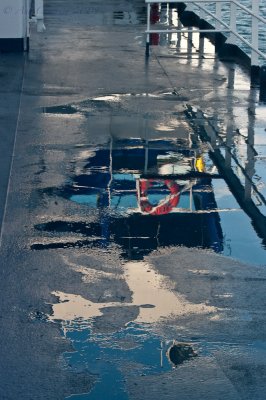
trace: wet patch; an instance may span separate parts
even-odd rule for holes
[[[67,117],[71,117],[74,115],[78,115],[88,117],[93,115],[97,115],[98,112],[109,111],[117,112],[118,111],[128,111],[129,105],[132,101],[148,98],[154,101],[163,101],[183,102],[188,100],[188,98],[185,94],[183,88],[166,91],[161,91],[150,93],[146,92],[140,93],[120,93],[103,95],[88,99],[81,102],[70,104],[45,107],[42,110],[43,113],[49,115],[55,115]]]
[[[117,333],[110,335],[96,335],[90,330],[85,330],[79,333],[74,331],[74,327],[69,331],[64,328],[66,337],[72,341],[76,349],[80,352],[80,356],[76,353],[65,355],[66,362],[71,365],[73,364],[81,370],[84,368],[99,375],[99,379],[90,393],[78,396],[69,397],[79,399],[98,400],[105,397],[108,391],[108,399],[113,400],[128,399],[127,386],[127,380],[133,378],[137,384],[140,377],[152,375],[157,376],[160,380],[160,375],[172,370],[178,366],[170,361],[168,353],[172,351],[173,341],[164,341],[159,337],[153,334],[142,327],[134,324],[129,324],[125,329]],[[179,344],[180,351],[183,355],[179,357],[180,364],[184,362],[189,362],[192,358],[188,349],[188,344]],[[194,350],[190,347],[193,357],[195,356]],[[176,363],[176,358],[173,357]],[[127,372],[125,375],[125,368]]]
[[[83,173],[72,176],[72,181],[62,188],[50,190],[50,194],[60,196],[78,204],[87,206],[89,211],[94,217],[94,221],[75,221],[56,220],[35,225],[36,229],[43,232],[61,233],[76,235],[72,241],[63,241],[61,236],[60,241],[48,240],[43,243],[32,243],[32,249],[36,250],[53,248],[92,247],[106,248],[114,243],[121,247],[123,257],[131,259],[141,259],[145,255],[161,246],[180,246],[212,248],[217,251],[222,251],[222,234],[219,224],[219,217],[212,186],[212,179],[220,179],[208,158],[208,153],[198,149],[184,149],[179,139],[165,140],[150,140],[148,148],[144,139],[114,139],[104,147],[83,149],[77,159],[77,164],[83,164]],[[210,223],[213,227],[212,238],[208,231]],[[204,169],[205,163],[210,163],[208,170]],[[168,231],[169,223],[172,227],[172,231]]]
[[[202,337],[194,337],[186,331],[186,321],[199,321],[215,327],[228,321],[249,324],[253,324],[253,315],[247,310],[218,309],[216,305],[227,305],[235,299],[230,287],[219,291],[226,280],[224,275],[208,271],[203,264],[195,270],[189,265],[189,275],[200,275],[209,283],[212,296],[210,303],[205,297],[192,301],[197,292],[179,277],[171,281],[162,276],[150,265],[143,261],[151,253],[164,251],[168,258],[173,248],[199,248],[226,255],[235,256],[247,262],[247,257],[264,262],[265,251],[261,243],[261,235],[255,223],[252,227],[246,215],[251,200],[258,199],[258,186],[249,192],[250,199],[240,199],[227,176],[238,173],[238,184],[248,194],[242,174],[246,172],[242,164],[237,163],[238,141],[228,146],[228,137],[222,123],[193,107],[186,106],[184,113],[174,109],[169,114],[169,103],[175,107],[182,92],[164,90],[153,94],[136,93],[103,95],[80,103],[48,108],[44,113],[65,118],[80,116],[90,122],[97,133],[94,143],[81,142],[71,149],[66,177],[61,186],[42,189],[41,194],[47,198],[54,199],[63,210],[67,209],[67,216],[55,212],[53,217],[45,217],[35,225],[36,236],[31,245],[31,250],[74,249],[63,252],[66,265],[81,274],[82,289],[73,294],[56,290],[52,294],[59,298],[48,321],[61,324],[64,336],[72,342],[75,352],[65,354],[66,363],[73,371],[95,373],[98,379],[91,392],[70,398],[84,400],[99,400],[109,394],[110,400],[125,400],[129,398],[128,387],[132,384],[137,387],[140,381],[148,376],[162,381],[166,375],[176,379],[177,373],[188,365],[195,366],[207,359],[213,359],[215,352],[223,351],[227,354],[238,354],[238,343],[212,342]],[[167,110],[167,118],[150,110],[136,121],[136,112],[145,101],[145,95],[155,102],[162,100]],[[101,265],[93,272],[93,265],[84,259],[87,254],[96,257],[100,264],[104,253],[110,261],[114,255],[122,266],[118,273],[112,265],[106,269]],[[247,152],[248,162],[256,155],[251,136],[248,141],[243,138],[245,145],[253,148]],[[252,255],[246,244],[248,236],[255,245]],[[107,114],[106,125],[92,125],[100,115],[101,124]],[[82,260],[73,262],[75,252],[84,254]],[[104,139],[97,141],[99,132],[104,132]],[[127,113],[123,120],[117,116],[122,111]],[[228,160],[233,161],[228,169]],[[239,240],[242,234],[246,239]]]
[[[215,120],[195,108],[187,106],[182,118],[186,117],[192,129],[191,131],[180,119],[180,113],[173,112],[167,117],[167,121],[160,121],[150,116],[142,120],[143,131],[139,138],[136,130],[141,123],[128,116],[124,121],[114,115],[112,134],[107,142],[97,146],[77,145],[72,153],[71,168],[72,172],[64,186],[44,189],[42,193],[63,198],[88,209],[88,213],[94,216],[93,220],[78,219],[49,221],[35,226],[36,230],[54,234],[41,242],[36,241],[30,246],[34,250],[69,248],[91,248],[106,249],[117,245],[124,259],[140,260],[152,251],[166,247],[180,246],[212,249],[216,252],[246,260],[249,255],[239,241],[232,245],[230,220],[238,221],[243,219],[242,209],[250,216],[250,209],[254,214],[253,225],[258,236],[263,238],[266,234],[263,220],[265,218],[256,204],[259,198],[262,207],[265,202],[263,191],[255,181],[249,184],[251,200],[245,198],[248,189],[245,168],[237,160],[233,146],[230,150],[226,144],[223,131],[214,126]],[[46,112],[63,116],[80,114],[87,118],[92,110],[115,110],[132,103],[132,99],[142,98],[143,94],[119,94],[105,95],[75,104],[47,108]],[[155,99],[176,98],[176,93],[163,91],[150,95]],[[258,242],[255,254],[256,260],[262,260],[264,251]],[[127,120],[131,135],[123,138],[123,127]],[[148,124],[152,124],[156,137],[147,137]],[[232,171],[228,171],[224,165],[229,156],[232,161]],[[253,242],[256,240],[251,227],[247,228]],[[256,153],[248,150],[248,157],[253,157],[255,162]],[[251,146],[251,135],[248,141],[244,140],[245,146]],[[239,179],[239,170],[243,174],[243,178]],[[106,129],[101,124],[99,129]],[[62,234],[67,236],[65,241]]]
[[[160,329],[156,329],[156,323],[167,324],[178,316],[189,315],[204,315],[208,318],[217,310],[204,304],[191,304],[184,297],[172,292],[171,283],[153,269],[151,265],[139,262],[135,263],[130,262],[123,265],[123,277],[131,294],[131,299],[122,298],[116,301],[108,301],[107,292],[103,302],[98,297],[98,302],[94,302],[81,296],[59,292],[53,293],[60,301],[53,305],[53,313],[48,319],[52,322],[60,323],[64,337],[72,341],[75,352],[65,354],[65,363],[75,371],[94,373],[98,376],[98,380],[91,392],[76,397],[82,399],[100,399],[111,387],[110,399],[116,399],[127,398],[127,381],[133,378],[137,383],[140,377],[151,376],[157,376],[160,380],[165,373],[174,372],[180,365],[191,362],[198,354],[198,344],[194,341],[174,340],[166,334],[160,333]],[[95,286],[92,276],[87,291],[89,296],[92,292],[89,288]],[[111,279],[108,284],[112,287]]]
[[[124,272],[123,276],[132,296],[131,301],[126,301],[124,296],[111,301],[107,297],[103,299],[99,297],[97,302],[86,299],[81,296],[59,292],[52,293],[59,298],[59,303],[53,306],[53,315],[49,319],[73,321],[78,318],[85,321],[91,318],[97,317],[97,325],[108,326],[111,331],[117,324],[121,324],[121,318],[126,324],[132,321],[135,323],[155,323],[160,321],[164,318],[172,318],[180,316],[184,314],[210,314],[216,311],[215,307],[208,306],[204,303],[194,304],[190,304],[185,298],[172,292],[172,284],[168,282],[147,264],[142,262],[129,262],[124,265]],[[84,271],[80,270],[81,273],[86,274],[86,268]],[[91,283],[95,280],[91,277]],[[112,317],[114,313],[117,317]],[[109,320],[110,315],[112,319]],[[117,318],[118,322],[115,322]]]
[[[170,340],[161,337],[152,331],[151,327],[134,323],[128,323],[124,328],[112,333],[100,333],[87,321],[76,319],[70,323],[63,322],[63,335],[72,342],[76,352],[72,353],[67,353],[64,355],[66,364],[76,371],[86,371],[98,375],[98,379],[91,392],[81,395],[74,395],[69,398],[96,400],[106,397],[107,391],[109,400],[116,399],[128,399],[127,384],[127,379],[133,379],[137,382],[140,377],[155,375],[161,380],[162,375],[173,370],[173,374],[180,364],[189,362],[198,355],[196,343],[187,343]]]
[[[143,261],[151,253],[156,251],[169,253],[174,248],[199,248],[226,255],[235,256],[246,261],[248,257],[263,262],[265,255],[257,225],[251,225],[247,217],[246,204],[258,197],[259,186],[250,191],[250,200],[241,202],[227,178],[228,172],[224,161],[232,160],[230,174],[237,174],[241,185],[245,184],[243,178],[239,179],[239,171],[244,172],[236,161],[237,140],[230,149],[220,120],[215,126],[215,119],[195,108],[187,106],[184,113],[175,109],[164,118],[150,110],[136,122],[136,113],[146,96],[153,102],[161,101],[175,106],[175,100],[182,99],[182,92],[164,90],[153,94],[136,93],[104,95],[79,103],[45,109],[46,116],[57,115],[61,118],[79,116],[93,123],[100,115],[101,123],[106,114],[111,115],[106,124],[94,132],[104,132],[104,140],[93,144],[79,143],[72,149],[65,181],[61,186],[42,189],[42,195],[57,202],[63,209],[72,210],[67,217],[56,213],[53,218],[45,218],[35,225],[36,236],[31,245],[32,250],[71,249],[98,257],[100,263],[103,253],[110,259],[115,255],[122,264],[121,270],[115,274],[111,267],[106,270],[101,266],[93,274],[93,266],[83,258],[82,266],[68,251],[64,252],[66,264],[81,275],[82,284],[86,285],[86,293],[68,293],[57,290],[52,293],[58,298],[58,303],[53,305],[53,314],[49,318],[49,322],[60,323],[64,336],[72,341],[75,352],[65,354],[66,363],[75,371],[97,374],[97,381],[90,393],[69,398],[84,400],[98,400],[110,393],[110,400],[128,400],[128,385],[138,386],[140,380],[150,376],[160,380],[167,374],[175,374],[187,365],[195,365],[203,359],[212,359],[214,353],[221,350],[234,355],[238,350],[238,343],[211,342],[201,337],[194,337],[183,330],[182,322],[178,326],[182,332],[177,334],[176,321],[205,319],[210,324],[216,325],[228,321],[251,324],[254,318],[247,310],[225,311],[209,304],[207,299],[190,302],[191,287],[181,295],[176,292],[178,284],[164,278],[150,265]],[[206,277],[212,288],[213,304],[226,304],[233,301],[234,295],[230,290],[218,291],[225,281],[224,275],[206,272],[204,265],[195,270],[190,266],[191,274]],[[247,140],[243,137],[245,146],[253,147],[247,157],[257,157],[251,137]],[[252,255],[246,244],[248,236],[255,245]],[[123,120],[118,117],[121,110],[127,114]],[[255,285],[259,284],[255,278],[249,277]],[[246,238],[239,241],[242,231]],[[162,329],[163,324],[171,329]]]

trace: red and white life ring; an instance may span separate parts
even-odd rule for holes
[[[167,179],[163,181],[169,190],[170,194],[156,205],[151,204],[148,199],[148,189],[154,185],[154,182],[158,182],[158,180],[139,179],[139,203],[141,211],[147,213],[151,215],[160,215],[167,214],[175,207],[176,207],[179,202],[180,198],[180,188],[178,184],[173,180]]]

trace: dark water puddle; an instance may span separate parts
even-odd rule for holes
[[[128,324],[126,328],[118,332],[107,334],[100,334],[94,333],[89,327],[80,331],[81,326],[72,322],[70,326],[64,325],[64,333],[67,338],[71,340],[77,352],[64,354],[67,364],[73,366],[75,371],[90,371],[99,376],[98,381],[90,393],[79,395],[74,395],[68,398],[79,399],[97,400],[105,398],[108,392],[108,399],[115,400],[128,399],[126,387],[127,379],[134,379],[136,386],[139,382],[139,377],[150,375],[158,375],[158,380],[162,373],[172,370],[182,364],[189,361],[198,355],[195,349],[196,345],[192,343],[178,342],[174,340],[164,340],[155,334],[147,327],[132,323]]]
[[[173,318],[188,313],[207,315],[213,312],[216,308],[202,304],[191,304],[181,297],[176,296],[166,285],[163,277],[159,275],[148,263],[139,262],[126,262],[123,267],[124,278],[131,294],[129,301],[117,297],[115,301],[106,302],[105,296],[101,301],[101,296],[94,302],[77,295],[59,292],[52,292],[60,301],[53,305],[53,312],[50,321],[60,322],[64,336],[72,342],[75,353],[65,353],[65,365],[74,372],[83,372],[96,375],[97,381],[91,392],[83,395],[69,397],[80,399],[97,399],[106,398],[107,393],[110,400],[127,399],[128,383],[138,385],[141,378],[147,376],[155,376],[161,379],[168,371],[173,373],[181,366],[197,358],[198,348],[195,338],[188,341],[175,331],[178,340],[170,336],[174,335],[166,329],[166,334],[156,329],[156,323],[161,322],[165,325]],[[89,280],[92,289],[94,283],[93,276]],[[86,274],[89,270],[85,269],[82,273]],[[111,286],[111,280],[107,286]],[[101,287],[100,292],[104,294]]]
[[[48,114],[55,114],[70,115],[78,113],[78,111],[74,106],[68,105],[65,105],[61,106],[55,106],[47,107],[43,108],[43,113]]]
[[[71,221],[63,220],[53,220],[34,226],[39,231],[60,234],[60,240],[40,242],[32,244],[32,249],[37,250],[43,249],[92,247],[107,248],[114,244],[121,249],[121,254],[125,259],[140,260],[152,251],[164,247],[181,246],[211,249],[218,253],[234,256],[242,260],[263,263],[265,254],[260,242],[261,237],[265,243],[265,218],[253,200],[254,190],[250,191],[250,199],[245,198],[245,189],[233,171],[223,167],[224,163],[221,148],[211,149],[206,145],[210,143],[201,130],[199,134],[203,140],[198,142],[192,137],[191,147],[186,148],[180,139],[164,140],[123,139],[113,138],[105,145],[82,148],[84,159],[77,158],[79,173],[73,174],[64,187],[46,190],[53,196],[58,196],[88,207],[89,218],[85,221],[77,219]],[[240,241],[242,233],[249,239],[256,250],[252,252],[246,250],[246,240]],[[73,240],[62,240],[62,234],[72,234]],[[251,217],[254,230],[240,207]],[[76,162],[72,162],[74,171]]]
[[[97,376],[97,381],[90,393],[71,396],[67,399],[90,400],[128,400],[128,383],[138,386],[142,376],[155,376],[160,380],[164,374],[176,374],[185,365],[191,366],[204,357],[212,356],[215,351],[224,348],[225,352],[238,352],[238,344],[220,342],[210,343],[201,338],[188,337],[167,332],[173,318],[188,315],[205,314],[203,318],[214,310],[206,304],[183,303],[171,290],[166,288],[156,272],[143,262],[144,258],[155,250],[179,247],[210,249],[214,252],[254,263],[265,264],[266,226],[263,210],[265,195],[254,182],[254,176],[261,182],[262,170],[256,163],[256,158],[260,153],[254,146],[251,131],[244,139],[247,146],[246,157],[239,153],[236,143],[229,143],[227,135],[213,127],[213,119],[209,120],[201,111],[187,106],[183,117],[191,127],[178,132],[163,121],[161,126],[153,124],[150,134],[130,130],[128,120],[123,126],[123,134],[113,127],[105,141],[90,145],[90,138],[71,150],[71,169],[61,187],[47,188],[42,192],[58,203],[67,204],[68,209],[75,208],[68,216],[60,215],[35,225],[36,233],[40,235],[31,246],[32,250],[61,249],[100,249],[99,254],[105,251],[118,254],[123,261],[124,273],[123,278],[133,296],[129,304],[122,295],[116,302],[107,302],[99,297],[97,302],[86,300],[83,296],[54,292],[60,301],[53,306],[53,314],[49,319],[61,323],[64,337],[71,341],[75,351],[64,355],[66,365],[74,372],[88,372]],[[129,103],[147,98],[156,101],[164,100],[171,108],[179,101],[187,101],[177,90],[152,94],[144,93],[115,94],[94,98],[78,103],[43,108],[44,116],[57,116],[61,118],[91,118],[95,116],[116,115],[126,110],[128,117],[131,113]],[[132,25],[146,22],[143,8],[138,13],[118,9],[109,13],[111,23]],[[169,44],[173,51],[180,50],[183,38],[153,34],[150,39],[153,45]],[[153,23],[163,23],[167,15],[155,7],[152,14]],[[30,317],[35,321],[46,321],[47,317],[35,311]],[[165,321],[164,333],[160,333],[156,323],[161,322]],[[101,18],[97,19],[98,10],[94,10],[94,24],[101,24]],[[196,47],[192,44],[186,51],[196,54]],[[242,319],[250,323],[250,315],[243,315]],[[118,316],[120,307],[124,310],[123,319]],[[177,119],[179,114],[173,110],[171,116]],[[94,284],[90,275],[90,286]],[[145,118],[152,120],[154,115]],[[253,171],[256,165],[257,176]]]
[[[179,247],[209,249],[217,253],[232,256],[241,260],[265,265],[265,234],[264,193],[253,181],[261,178],[261,167],[257,165],[256,152],[250,150],[253,144],[251,132],[256,133],[249,125],[249,140],[245,144],[245,158],[239,150],[238,141],[229,143],[227,133],[215,125],[215,120],[197,109],[187,106],[182,116],[182,126],[150,118],[151,129],[147,131],[147,120],[143,117],[138,125],[132,123],[129,116],[116,122],[100,144],[81,143],[71,150],[71,171],[67,170],[65,182],[59,187],[48,187],[41,192],[69,210],[68,217],[60,215],[35,225],[35,230],[40,236],[32,245],[32,250],[58,249],[92,249],[101,255],[105,252],[123,261],[123,281],[132,295],[130,301],[123,293],[112,301],[101,297],[104,291],[102,287],[97,302],[90,301],[77,294],[54,292],[60,301],[53,305],[53,314],[49,319],[61,323],[64,335],[72,342],[75,352],[65,354],[66,363],[73,371],[94,373],[98,379],[90,394],[72,395],[71,399],[97,400],[106,398],[107,392],[109,400],[128,400],[128,384],[138,385],[142,376],[155,376],[161,379],[164,373],[175,373],[187,363],[194,364],[203,357],[212,357],[213,352],[220,349],[237,354],[239,345],[232,343],[209,343],[202,338],[198,339],[170,333],[167,328],[171,321],[184,315],[199,314],[208,319],[215,309],[207,304],[192,304],[177,296],[153,268],[142,260],[155,250]],[[79,115],[93,119],[96,110],[113,114],[115,109],[120,110],[124,103],[144,98],[143,94],[116,94],[66,106],[48,108],[45,113],[64,116]],[[164,100],[176,94],[164,92],[153,96]],[[250,322],[250,314],[243,311],[239,319]],[[166,320],[166,329],[161,333],[156,324]],[[90,268],[84,271],[70,263],[73,268],[86,276]],[[181,115],[173,111],[171,121],[178,119]],[[90,285],[94,285],[93,275],[87,275]],[[248,164],[251,168],[251,172],[242,167]],[[139,132],[136,127],[144,126]]]
[[[63,335],[72,342],[75,349],[74,353],[65,353],[65,363],[75,372],[89,371],[98,377],[96,383],[91,392],[78,395],[72,395],[67,399],[90,400],[96,400],[106,398],[107,392],[109,400],[129,399],[127,384],[141,385],[140,378],[147,376],[155,376],[161,381],[166,373],[174,374],[178,380],[178,370],[183,364],[192,363],[192,369],[196,364],[197,358],[213,357],[215,352],[223,350],[228,354],[238,356],[240,343],[220,342],[208,342],[202,338],[191,338],[190,342],[169,339],[153,332],[151,325],[140,324],[131,322],[124,328],[118,331],[109,333],[97,333],[89,321],[81,319],[63,322]],[[265,343],[256,343],[250,347],[256,349],[265,348]]]
[[[221,179],[217,173],[210,173],[202,170],[205,160],[196,150],[180,149],[178,142],[163,140],[150,141],[148,145],[140,139],[129,140],[116,140],[99,149],[91,149],[91,157],[84,163],[83,174],[72,176],[72,182],[57,190],[56,193],[76,203],[88,206],[88,210],[92,209],[96,220],[83,222],[58,220],[36,225],[36,229],[41,231],[79,234],[80,238],[72,243],[68,243],[33,244],[32,249],[67,247],[98,246],[106,247],[114,242],[120,246],[124,257],[131,259],[139,259],[158,247],[179,246],[211,248],[219,253],[223,251],[223,238],[217,206],[213,190],[212,180]]]

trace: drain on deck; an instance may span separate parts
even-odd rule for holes
[[[181,364],[185,361],[197,356],[197,354],[193,348],[191,344],[174,341],[172,345],[168,350],[167,352],[167,356],[169,360],[173,365],[175,367],[176,367],[180,364]]]

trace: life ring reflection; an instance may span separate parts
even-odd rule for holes
[[[180,198],[180,186],[173,180],[168,179],[161,181],[163,180],[143,179],[139,179],[139,189],[138,193],[139,199],[139,205],[142,212],[147,213],[151,215],[162,215],[170,213],[174,207],[178,205]],[[154,186],[157,182],[163,182],[165,186],[170,190],[170,194],[162,200],[156,205],[154,205],[149,201],[148,194],[148,190]]]

